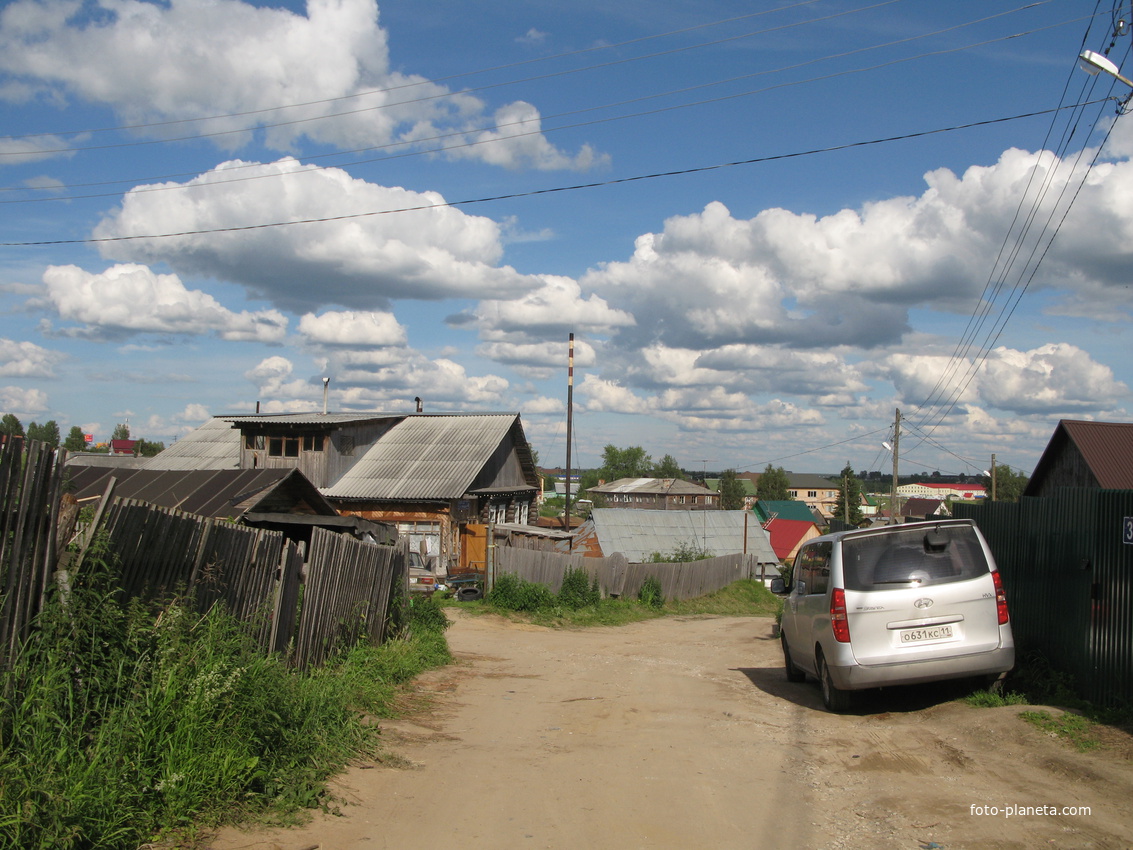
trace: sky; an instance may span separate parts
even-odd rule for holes
[[[1130,32],[1116,34],[1114,0],[745,0],[496,0],[492,3],[347,0],[248,3],[237,0],[11,0],[0,8],[0,411],[105,438],[123,421],[135,436],[169,444],[215,415],[322,410],[325,377],[331,411],[411,412],[419,396],[427,413],[517,411],[543,466],[566,464],[568,338],[574,334],[573,467],[600,466],[603,446],[637,446],[695,472],[780,466],[794,472],[891,471],[894,426],[900,409],[900,473],[980,474],[992,461],[1029,475],[1060,419],[1132,420],[1133,118],[1117,115],[1125,84],[1078,69],[1082,49],[1104,52],[1129,75]]]

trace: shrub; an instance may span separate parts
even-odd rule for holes
[[[658,609],[662,608],[665,602],[661,583],[659,579],[654,576],[648,576],[644,581],[638,595],[639,600],[644,604],[650,607]]]
[[[601,594],[596,577],[592,583],[588,574],[584,569],[571,567],[566,570],[558,596],[558,601],[561,606],[570,610],[577,610],[598,604]]]
[[[526,581],[510,573],[502,573],[497,576],[493,587],[486,597],[487,603],[506,610],[533,612],[554,607],[555,597],[546,586]]]

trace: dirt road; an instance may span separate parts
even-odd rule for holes
[[[369,766],[350,770],[338,785],[342,815],[320,815],[303,828],[252,833],[226,829],[211,844],[212,850],[287,850],[539,848],[1030,848],[1040,846],[1126,848],[1133,846],[1133,749],[1122,735],[1105,751],[1082,754],[1016,718],[1017,708],[974,709],[929,688],[870,698],[856,714],[837,716],[824,712],[816,686],[786,683],[771,619],[670,617],[619,628],[559,631],[509,623],[499,618],[462,616],[447,633],[459,663],[420,678],[419,689],[433,697],[431,708],[382,727],[388,745],[408,762],[404,767]],[[1089,814],[1013,812],[1009,807],[1089,807]]]

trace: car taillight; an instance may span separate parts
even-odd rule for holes
[[[994,584],[998,618],[999,625],[1003,625],[1009,622],[1009,617],[1006,596],[1001,577],[997,570],[992,572],[992,574]]]
[[[845,593],[842,588],[835,588],[832,593],[830,610],[831,622],[834,636],[837,641],[846,643],[850,642],[850,637],[847,617]]]

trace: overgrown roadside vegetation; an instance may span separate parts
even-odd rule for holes
[[[714,593],[694,599],[681,601],[663,599],[659,582],[646,580],[637,598],[604,598],[584,570],[567,570],[560,593],[554,594],[546,586],[525,581],[509,573],[498,576],[494,587],[482,601],[457,603],[449,602],[473,613],[493,613],[549,627],[580,628],[595,626],[615,626],[668,615],[776,616],[781,608],[781,601],[769,592],[761,582],[753,580],[738,581]]]
[[[181,600],[171,600],[158,608],[119,604],[106,554],[86,564],[65,605],[58,595],[51,599],[33,638],[0,681],[0,848],[133,848],[160,836],[260,814],[277,818],[325,803],[325,781],[356,755],[379,755],[377,729],[365,716],[389,716],[400,684],[451,659],[443,632],[448,622],[435,604],[418,599],[402,613],[399,636],[378,647],[359,645],[342,651],[322,668],[301,672],[288,667],[284,658],[264,656],[249,636],[249,629],[218,608],[201,617]]]
[[[1115,708],[1098,707],[1078,696],[1072,676],[1054,668],[1045,656],[1037,652],[1026,652],[1019,655],[1016,668],[1008,675],[999,691],[979,690],[966,697],[964,701],[976,707],[997,707],[1012,705],[1054,706],[1066,710],[1057,716],[1046,710],[1020,712],[1020,718],[1049,734],[1063,739],[1082,752],[1101,745],[1097,729],[1099,725],[1111,726],[1126,733],[1133,733],[1133,707]]]

